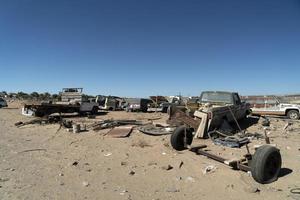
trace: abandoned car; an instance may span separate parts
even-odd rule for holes
[[[148,108],[148,104],[152,103],[153,101],[151,99],[139,98],[128,98],[124,100],[126,101],[125,107],[125,110],[128,112],[134,112],[136,111],[147,112]]]

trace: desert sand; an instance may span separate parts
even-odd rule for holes
[[[146,135],[134,129],[128,138],[112,138],[104,135],[109,129],[98,131],[89,131],[76,134],[69,132],[64,128],[60,129],[58,124],[41,125],[29,125],[18,128],[13,124],[19,121],[28,121],[33,118],[21,116],[20,107],[11,103],[8,108],[0,108],[0,199],[6,200],[19,199],[37,200],[44,199],[61,199],[130,200],[138,200],[145,199],[149,200],[184,199],[245,199],[249,200],[254,199],[300,199],[300,194],[291,194],[291,189],[300,187],[300,123],[294,120],[287,130],[282,129],[289,120],[282,118],[271,118],[271,129],[269,135],[272,143],[277,145],[281,152],[283,164],[282,171],[278,180],[270,184],[261,185],[255,182],[249,173],[234,170],[223,164],[193,153],[187,150],[179,152],[172,149],[170,145],[170,135],[158,136]],[[147,122],[149,118],[162,117],[154,123],[165,123],[168,115],[161,113],[127,113],[123,111],[113,111],[104,115],[100,115],[93,119],[88,119],[84,117],[73,119],[86,123],[103,119],[135,119]],[[210,150],[227,158],[237,158],[246,153],[245,147],[237,149],[214,145],[209,139],[205,140],[197,139],[192,145],[207,144]],[[247,132],[263,134],[262,124],[258,123],[248,128]],[[253,154],[255,144],[264,144],[264,139],[255,140],[249,144],[250,150]],[[207,166],[215,167],[211,172],[203,173]]]

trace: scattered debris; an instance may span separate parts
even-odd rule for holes
[[[142,126],[138,128],[139,131],[146,134],[154,136],[168,135],[173,133],[172,132],[175,130],[175,127],[165,126],[167,127],[156,124],[156,125],[151,124],[151,125]]]
[[[182,160],[179,165],[179,169],[183,166],[184,162]]]
[[[128,137],[132,131],[133,127],[131,126],[124,126],[120,127],[116,127],[112,129],[108,132],[107,133],[108,136],[115,138],[119,138]]]
[[[261,122],[262,126],[267,127],[271,126],[270,125],[270,121],[269,118],[264,117],[264,120]]]
[[[80,163],[78,161],[74,161],[72,164],[72,166],[76,166]]]
[[[48,151],[45,149],[37,148],[39,149],[33,149],[25,150],[17,153],[33,152],[34,151]]]
[[[294,188],[290,190],[290,193],[300,195],[300,188]]]
[[[245,187],[244,190],[249,193],[259,193],[260,191],[260,189],[258,187],[249,185]]]
[[[217,169],[216,166],[213,165],[209,165],[205,167],[203,171],[203,175],[204,174],[212,173]]]
[[[92,125],[93,130],[96,131],[103,130],[101,129],[111,128],[124,125],[143,125],[143,122],[135,120],[116,120],[110,119],[112,120],[103,120]]]
[[[109,152],[103,155],[106,157],[113,155],[111,154],[113,153]]]
[[[283,130],[287,130],[288,127],[292,125],[292,122],[290,122],[286,123],[286,124],[283,128]]]
[[[129,175],[134,175],[135,173],[135,172],[131,170],[129,173]]]
[[[73,132],[74,133],[79,133],[81,131],[80,126],[80,124],[73,124],[72,126],[73,130],[72,128]]]
[[[121,191],[120,194],[121,195],[126,195],[124,194],[129,192],[125,189]]]
[[[47,124],[51,124],[58,123],[62,121],[62,118],[59,116],[49,116],[45,118],[39,118],[35,119],[25,122],[20,121],[15,123],[15,126],[19,128],[26,125],[35,124],[43,125]]]
[[[88,187],[90,185],[89,182],[85,181],[83,181],[82,184],[84,187]]]
[[[126,161],[122,161],[121,164],[121,166],[127,166],[128,163]]]
[[[208,133],[209,138],[213,141],[213,143],[217,145],[221,145],[233,148],[239,148],[244,145],[250,142],[250,141],[248,137],[241,137],[237,135],[233,136],[229,136],[222,132],[218,130],[214,130],[209,132]]]
[[[174,168],[170,165],[166,165],[168,166],[162,166],[161,169],[169,171],[167,170],[170,170]]]

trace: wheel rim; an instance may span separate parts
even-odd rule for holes
[[[289,115],[291,119],[297,119],[298,117],[297,113],[293,112],[291,113],[289,114],[291,115]]]

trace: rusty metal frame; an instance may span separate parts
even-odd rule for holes
[[[227,159],[222,157],[208,152],[204,150],[202,150],[208,146],[206,145],[202,145],[198,147],[191,148],[190,151],[194,152],[198,155],[202,155],[214,160],[220,162],[229,166],[233,168],[234,169],[236,169],[248,172],[249,171],[251,171],[249,164],[250,164],[252,157],[252,155],[251,154],[247,154],[242,158],[238,160],[233,160]]]

